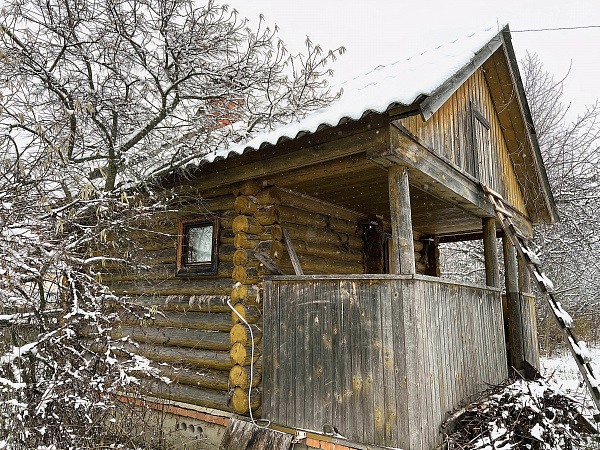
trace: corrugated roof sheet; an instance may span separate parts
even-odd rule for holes
[[[498,34],[502,28],[495,26],[475,32],[409,58],[400,60],[388,65],[381,65],[362,75],[341,84],[343,92],[339,100],[324,108],[311,113],[301,120],[258,135],[249,141],[205,156],[202,162],[210,162],[260,148],[268,144],[274,145],[284,140],[293,139],[305,134],[313,133],[327,126],[334,127],[347,120],[359,120],[369,112],[382,113],[397,105],[412,105],[420,96],[429,96],[447,80],[470,62],[476,54]]]

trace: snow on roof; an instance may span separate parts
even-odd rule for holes
[[[311,113],[301,120],[258,135],[246,143],[233,146],[226,150],[221,150],[208,154],[203,158],[204,162],[211,162],[250,150],[256,150],[267,144],[274,145],[286,139],[294,139],[301,135],[313,133],[327,126],[334,127],[347,120],[360,120],[367,112],[382,113],[397,105],[411,105],[421,96],[429,96],[447,80],[468,64],[478,52],[496,36],[503,27],[494,26],[472,33],[411,57],[386,65],[381,65],[366,73],[341,84],[342,94],[339,100],[326,107]]]

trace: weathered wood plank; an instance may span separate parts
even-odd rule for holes
[[[219,447],[220,450],[261,450],[265,449],[280,450],[288,450],[292,444],[291,443],[293,436],[290,434],[263,427],[247,422],[231,418],[229,422]]]
[[[383,304],[386,310],[390,312],[390,321],[383,324],[388,342],[384,342],[384,359],[387,351],[391,353],[385,367],[386,371],[384,375],[390,386],[395,386],[393,392],[386,393],[386,421],[394,421],[386,431],[386,436],[397,439],[400,447],[410,448],[410,432],[409,413],[410,391],[415,389],[415,385],[408,385],[413,382],[407,375],[414,362],[414,354],[410,354],[409,345],[412,351],[412,340],[407,339],[407,328],[409,328],[412,317],[405,302],[405,294],[410,294],[410,291],[405,292],[402,281],[392,281],[388,291],[386,286],[383,292],[389,292],[389,302]],[[395,415],[391,413],[393,407]],[[381,319],[386,319],[384,314]],[[392,394],[396,397],[390,398]]]
[[[342,357],[341,364],[344,370],[343,391],[344,424],[343,428],[350,436],[353,430],[354,425],[353,420],[353,380],[351,347],[352,343],[351,336],[352,332],[351,309],[352,295],[351,291],[352,287],[351,281],[344,280],[339,282],[340,288],[340,294],[342,305],[342,328],[343,332],[342,343]]]
[[[294,317],[293,322],[296,328],[290,331],[293,335],[293,345],[292,354],[296,365],[294,369],[294,398],[293,421],[296,422],[306,415],[304,406],[307,384],[305,368],[306,363],[305,359],[307,349],[304,344],[305,320],[306,311],[305,308],[305,303],[307,299],[307,294],[305,288],[301,291],[296,291],[294,297],[289,300],[294,313]]]
[[[322,405],[323,423],[333,427],[333,404],[334,400],[333,395],[333,385],[335,381],[333,371],[334,364],[332,343],[333,335],[333,293],[335,289],[333,282],[320,283],[320,310],[322,330],[321,338],[322,342],[322,362],[323,372],[321,377],[323,385]]]
[[[375,418],[373,392],[373,370],[372,347],[373,336],[372,325],[372,298],[370,294],[370,286],[366,283],[361,283],[358,287],[359,304],[361,313],[360,330],[362,341],[360,348],[361,365],[362,391],[361,393],[364,416],[363,426],[364,428],[363,434],[367,442],[374,442]]]
[[[374,282],[369,284],[371,326],[372,334],[371,341],[366,344],[371,346],[371,363],[373,391],[373,442],[377,445],[385,445],[386,441],[385,436],[385,410],[386,412],[385,397],[383,343],[381,296],[381,282]]]

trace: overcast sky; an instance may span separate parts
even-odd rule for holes
[[[348,50],[333,66],[338,80],[342,81],[379,65],[395,61],[480,29],[507,23],[513,32],[513,44],[518,60],[528,53],[537,53],[557,81],[566,75],[564,100],[572,103],[572,113],[583,111],[586,106],[600,98],[600,0],[509,0],[495,1],[437,0],[433,1],[351,0],[302,0],[298,1],[274,0],[224,0],[255,23],[260,13],[264,15],[268,25],[276,24],[281,28],[280,35],[290,48],[300,49],[307,35],[326,49],[343,45]],[[516,30],[594,26],[598,28],[520,33]]]

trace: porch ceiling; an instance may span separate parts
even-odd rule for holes
[[[381,215],[389,224],[390,218],[387,169],[367,159],[363,153],[325,164],[307,167],[274,177],[267,177],[262,180],[267,184],[276,184],[361,213],[365,215]],[[446,235],[460,233],[481,231],[481,218],[433,195],[420,185],[413,184],[411,178],[411,206],[414,229],[425,234]]]

